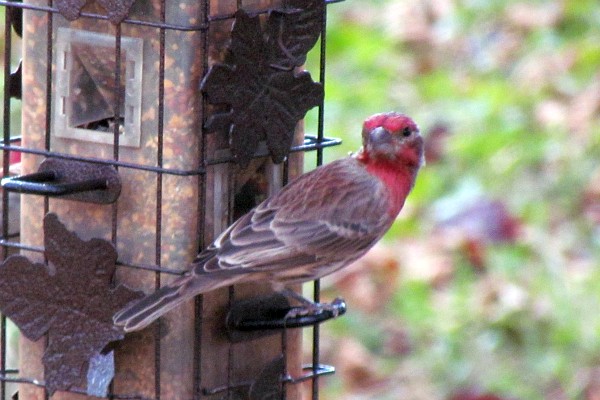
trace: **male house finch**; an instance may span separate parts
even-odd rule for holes
[[[217,238],[215,242],[197,256],[189,271],[172,283],[127,306],[114,316],[114,323],[127,331],[140,330],[179,304],[199,294],[238,283],[254,281],[269,281],[281,290],[286,285],[314,280],[340,269],[361,257],[385,234],[398,214],[415,182],[417,173],[424,160],[423,140],[416,125],[410,117],[398,113],[390,112],[374,115],[365,120],[362,132],[363,145],[358,153],[322,166],[299,177],[239,219]]]

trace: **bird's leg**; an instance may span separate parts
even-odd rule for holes
[[[307,316],[320,314],[324,312],[330,312],[334,318],[338,316],[340,308],[345,305],[344,299],[338,298],[334,299],[332,303],[316,303],[288,288],[285,288],[280,292],[289,299],[296,300],[302,306],[293,308],[286,314],[285,319],[295,318],[303,316]]]
[[[302,295],[289,288],[285,287],[279,292],[289,299],[295,300],[302,305],[307,306],[313,306],[317,304]]]

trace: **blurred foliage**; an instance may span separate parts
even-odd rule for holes
[[[326,152],[327,162],[359,148],[361,120],[372,113],[393,110],[408,113],[417,121],[428,142],[428,160],[403,211],[385,241],[352,268],[324,280],[325,295],[346,297],[350,313],[323,327],[323,360],[337,366],[338,374],[324,381],[323,399],[594,399],[600,396],[600,89],[600,8],[595,0],[525,1],[444,0],[436,1],[383,0],[369,2],[350,0],[329,7],[328,19],[325,124],[326,135],[344,138],[344,145]],[[306,68],[318,71],[318,53],[314,52]],[[307,118],[308,131],[314,124],[315,113]]]

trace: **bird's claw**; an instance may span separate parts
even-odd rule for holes
[[[319,315],[325,312],[327,312],[331,314],[333,318],[335,318],[340,315],[340,310],[345,307],[345,303],[343,299],[339,298],[335,298],[331,303],[307,303],[302,305],[302,306],[291,308],[288,312],[284,318],[285,320],[294,319],[301,317],[312,316]]]

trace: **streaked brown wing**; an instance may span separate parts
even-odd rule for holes
[[[207,273],[227,270],[231,273],[263,272],[302,267],[317,263],[329,264],[344,260],[354,253],[358,258],[378,240],[393,221],[387,211],[387,193],[381,183],[369,174],[353,159],[345,159],[327,165],[303,176],[241,218],[219,237],[207,251],[216,255],[203,264],[203,272]]]

